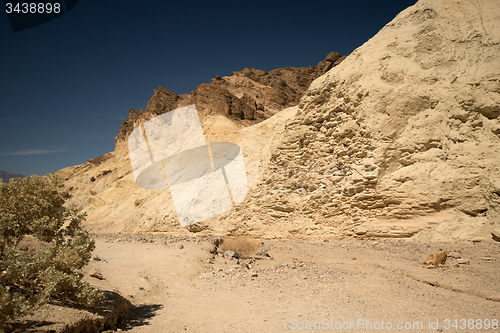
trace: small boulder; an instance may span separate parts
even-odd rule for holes
[[[230,258],[234,258],[236,255],[235,251],[231,250],[227,250],[224,254],[226,257]]]
[[[98,270],[94,269],[93,269],[89,272],[89,276],[93,277],[94,278],[98,278],[96,279],[102,280],[104,279],[103,275]]]
[[[367,227],[363,226],[358,226],[360,227],[357,227],[355,231],[356,235],[360,236],[362,235],[366,235],[368,231]]]
[[[440,266],[445,264],[447,257],[447,252],[445,251],[440,251],[442,252],[431,253],[423,262],[424,265]]]

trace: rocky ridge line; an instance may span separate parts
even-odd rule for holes
[[[292,67],[287,67],[275,69],[268,72],[262,70],[246,68],[240,71],[233,72],[231,76],[222,77],[218,76],[207,83],[202,84],[189,94],[178,95],[166,88],[160,86],[154,93],[144,110],[138,111],[131,108],[128,117],[121,126],[115,140],[117,144],[124,142],[132,130],[140,123],[156,116],[173,110],[179,107],[195,104],[199,113],[201,122],[207,115],[220,114],[243,126],[249,126],[261,122],[285,108],[297,105],[312,81],[343,61],[345,57],[336,52],[330,52],[325,59],[314,66],[296,68]]]

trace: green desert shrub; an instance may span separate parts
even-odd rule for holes
[[[80,269],[88,263],[95,246],[88,233],[80,225],[86,216],[78,213],[77,208],[65,204],[71,195],[63,190],[63,181],[59,178],[53,175],[41,177],[37,176],[15,179],[6,184],[0,180],[0,331],[2,323],[26,313],[45,303],[65,304],[78,307],[90,307],[102,300],[103,295],[83,281]]]

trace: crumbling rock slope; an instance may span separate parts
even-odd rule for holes
[[[228,214],[219,215],[206,222],[198,223],[186,228],[180,226],[171,195],[169,190],[153,190],[141,188],[135,183],[125,142],[112,152],[103,155],[91,160],[84,164],[63,169],[56,173],[66,180],[66,185],[73,197],[70,202],[82,208],[87,215],[86,222],[86,227],[93,232],[99,233],[104,232],[176,232],[183,233],[203,230],[221,234],[227,233],[228,223],[223,220]],[[243,153],[247,176],[247,181],[250,188],[256,187],[260,180],[260,174],[269,161],[269,153],[283,134],[285,122],[296,113],[298,107],[293,107],[284,110],[263,122],[250,127],[242,128],[224,116],[219,115],[207,117],[203,125],[205,129],[205,137],[208,142],[231,142],[239,145]]]
[[[500,150],[500,4],[497,0],[421,0],[402,12],[376,35],[341,62],[338,55],[332,54],[315,68],[299,69],[287,68],[269,72],[246,69],[202,85],[190,95],[179,96],[163,88],[157,89],[145,112],[132,111],[120,130],[115,151],[95,161],[59,171],[73,188],[75,200],[84,206],[88,214],[89,227],[96,231],[152,231],[209,232],[225,234],[250,234],[261,237],[306,237],[366,236],[410,237],[427,240],[489,238],[489,230],[499,227],[500,191],[499,155]],[[126,149],[126,135],[139,123],[156,115],[194,102],[198,108],[207,140],[233,142],[242,147],[250,188],[247,198],[233,210],[188,228],[180,229],[168,191],[152,191],[138,188],[133,181]],[[295,107],[310,77],[325,73],[314,81]]]
[[[351,54],[344,62],[313,82],[300,102],[298,114],[289,121],[282,141],[272,153],[268,171],[250,203],[255,211],[241,214],[240,219],[270,224],[283,223],[283,235],[294,233],[317,235],[328,233],[365,236],[410,236],[435,223],[434,232],[422,231],[430,237],[470,237],[487,235],[492,223],[497,225],[500,206],[500,33],[500,2],[493,0],[462,1],[440,0],[422,0],[401,13],[375,36]]]

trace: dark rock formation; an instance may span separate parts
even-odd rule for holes
[[[129,134],[140,120],[144,121],[164,113],[186,105],[195,104],[202,121],[206,116],[218,114],[225,116],[244,126],[249,126],[264,120],[285,108],[297,105],[302,96],[308,88],[312,81],[343,61],[345,57],[336,52],[332,52],[322,61],[315,66],[297,68],[291,67],[280,68],[267,72],[262,70],[246,68],[240,71],[233,72],[232,76],[224,77],[217,76],[209,82],[201,84],[190,94],[179,95],[161,86],[156,89],[145,110],[138,111],[133,109],[129,109],[129,115],[120,128],[115,143],[124,142]]]
[[[138,120],[139,118],[140,112],[130,107],[129,111],[129,115],[124,122],[120,127],[118,134],[115,138],[115,142],[121,142],[125,141],[128,135],[134,128],[134,121]],[[160,89],[162,88],[161,86]]]
[[[180,96],[167,89],[160,86],[159,89],[155,89],[154,93],[149,102],[145,110],[146,112],[150,112],[156,115],[162,114],[177,108],[178,102]]]

